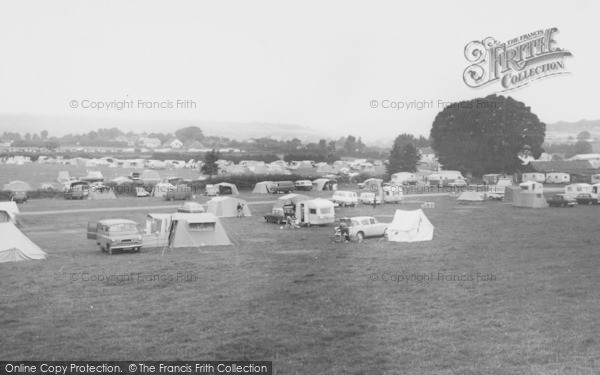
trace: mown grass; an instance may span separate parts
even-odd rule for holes
[[[236,246],[166,250],[145,248],[142,253],[107,256],[84,237],[86,221],[110,217],[123,217],[143,222],[146,211],[77,213],[57,216],[23,216],[25,232],[51,255],[47,261],[1,264],[0,351],[5,359],[193,359],[272,360],[278,374],[401,374],[590,374],[599,372],[600,261],[598,255],[598,207],[528,210],[497,202],[466,206],[446,197],[435,197],[435,208],[424,211],[436,228],[433,242],[400,245],[374,239],[362,243],[336,244],[330,242],[332,227],[283,230],[277,225],[264,223],[259,213],[269,211],[270,204],[252,205],[252,218],[222,220]],[[339,209],[338,216],[378,215],[381,221],[391,221],[395,205]],[[463,282],[437,281],[437,273],[457,275],[482,273],[495,275],[495,281]],[[434,281],[419,283],[400,283],[381,281],[381,275],[435,274]],[[137,275],[195,274],[194,281],[138,281]],[[82,282],[81,274],[131,275],[130,281]],[[26,211],[43,209],[43,199],[26,207]],[[135,198],[117,199],[124,206],[134,206]],[[89,207],[102,207],[104,202],[87,201]],[[418,204],[405,204],[404,209],[418,208]]]

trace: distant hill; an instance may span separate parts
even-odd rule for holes
[[[569,122],[561,121],[551,124],[547,124],[546,128],[547,132],[560,133],[571,133],[575,135],[582,131],[586,130],[593,134],[597,134],[600,135],[600,120],[584,120],[586,119],[575,122]]]
[[[101,128],[110,128],[115,127],[124,132],[147,133],[157,132],[172,133],[180,128],[188,126],[199,126],[206,135],[226,137],[242,141],[250,138],[269,137],[285,140],[295,138],[305,141],[317,141],[321,138],[331,136],[321,130],[293,124],[283,124],[259,122],[248,123],[188,120],[139,120],[76,116],[45,116],[18,114],[0,114],[0,130],[4,131],[24,133],[38,133],[45,128],[52,136],[60,136],[71,133],[84,133]]]

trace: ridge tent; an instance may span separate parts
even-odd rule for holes
[[[542,193],[538,191],[526,190],[521,190],[514,195],[513,199],[513,203],[514,207],[537,208],[544,208],[548,207],[547,201]]]
[[[20,213],[17,204],[13,200],[9,202],[0,202],[0,223],[9,222],[16,223],[17,217]]]
[[[172,215],[172,221],[169,230],[167,243],[170,248],[185,247],[196,247],[212,245],[232,245],[219,219],[211,213],[188,214],[184,213],[177,213]]]
[[[473,191],[464,191],[458,198],[459,203],[470,203],[483,202],[484,200],[481,195],[480,193]]]
[[[12,223],[0,223],[0,237],[3,241],[0,241],[0,263],[7,262],[11,262],[27,260],[36,260],[45,259],[47,254],[43,251],[27,237]]]
[[[265,181],[261,182],[257,182],[252,192],[254,194],[269,194],[270,192],[270,188],[273,182],[271,181]]]
[[[220,195],[239,195],[238,189],[237,189],[236,185],[228,183],[223,182],[223,183],[216,184],[214,185],[218,191],[219,196]]]
[[[215,197],[207,202],[208,205],[207,212],[211,213],[218,217],[237,217],[237,205],[242,203],[243,207],[243,212],[244,216],[252,216],[248,206],[247,201],[233,197]]]
[[[504,196],[503,201],[509,203],[514,202],[515,196],[516,195],[520,193],[523,189],[521,187],[513,186],[508,186],[506,187],[505,188],[505,192]]]
[[[292,206],[295,208],[298,202],[300,202],[311,199],[307,196],[298,194],[291,193],[293,194],[288,194],[280,197],[273,206],[272,213],[277,213],[284,217],[284,206]]]
[[[430,241],[433,237],[434,227],[425,215],[421,209],[412,211],[396,210],[394,217],[387,229],[386,233],[388,241],[397,242],[407,242]]]

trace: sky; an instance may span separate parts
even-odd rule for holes
[[[596,90],[600,86],[598,34],[592,31],[600,11],[600,1],[510,1],[496,2],[468,1],[227,1],[14,1],[0,0],[0,114],[78,117],[77,129],[69,122],[54,124],[49,132],[56,135],[93,130],[97,118],[124,120],[124,131],[171,131],[168,121],[181,120],[298,124],[328,135],[356,134],[366,140],[388,138],[404,132],[427,135],[436,114],[440,111],[439,101],[450,102],[485,96],[502,90],[499,84],[473,90],[463,82],[463,72],[470,64],[463,55],[467,43],[491,36],[503,42],[540,29],[557,27],[556,44],[574,55],[564,61],[570,74],[543,79],[508,94],[524,103],[545,122],[600,119]],[[433,108],[415,109],[381,108],[384,102],[434,102]],[[91,108],[102,103],[132,102],[131,108]],[[144,120],[165,121],[161,129],[145,129]],[[174,108],[147,108],[146,102],[158,102]],[[12,127],[0,122],[0,131],[23,131]],[[40,131],[33,122],[24,127],[30,131]]]

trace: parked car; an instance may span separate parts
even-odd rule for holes
[[[365,216],[361,217],[343,218],[339,220],[345,222],[349,226],[350,238],[361,242],[368,237],[384,237],[389,224],[385,223],[381,223],[373,217]],[[336,227],[335,234],[340,233],[339,227]]]
[[[178,185],[172,188],[169,188],[164,197],[165,200],[171,200],[169,201],[178,200],[185,200],[192,199],[193,196],[191,187],[184,185]]]
[[[555,207],[572,207],[577,204],[577,203],[576,199],[565,196],[565,194],[555,194],[547,201],[550,207],[554,206]]]
[[[587,193],[584,193],[577,195],[576,200],[578,205],[595,205],[599,204],[599,199],[592,196],[591,194]]]
[[[96,223],[88,222],[88,229],[87,238],[96,241],[102,251],[112,255],[117,250],[124,250],[140,252],[142,247],[142,237],[138,230],[136,223],[130,220],[120,219],[109,219],[103,220]]]
[[[89,196],[89,186],[87,182],[80,181],[72,183],[69,188],[65,193],[65,198],[70,200],[75,199],[83,200]]]
[[[457,179],[453,181],[448,183],[448,186],[451,187],[467,187],[468,185],[467,180],[465,179]]]
[[[290,181],[276,181],[272,184],[270,189],[272,193],[290,193],[296,189],[294,182]]]
[[[381,200],[379,196],[374,193],[368,192],[362,192],[359,197],[359,201],[363,204],[373,204],[373,199],[377,200],[376,201],[376,204],[381,204]]]
[[[16,191],[11,193],[11,200],[17,203],[25,203],[28,199],[27,193],[24,191]]]
[[[345,191],[335,191],[331,200],[335,203],[337,203],[341,206],[345,207],[346,206],[350,206],[355,207],[358,203],[358,197],[356,193],[355,192]]]

